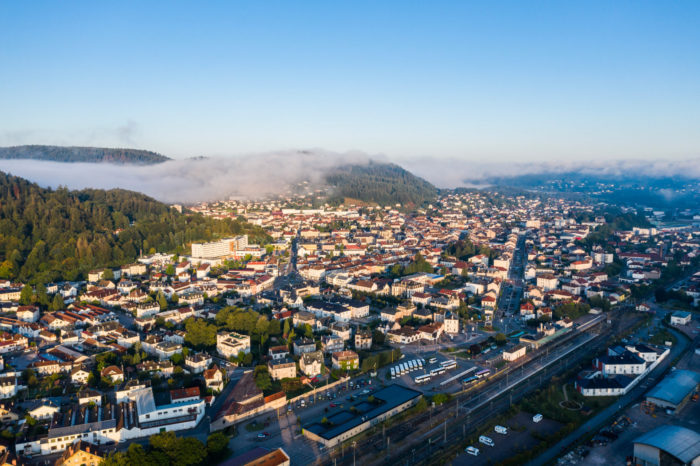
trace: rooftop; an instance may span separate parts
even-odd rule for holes
[[[670,425],[662,425],[638,438],[633,442],[652,446],[667,452],[681,461],[685,464],[693,463],[696,458],[700,457],[700,434],[692,430],[683,427]]]
[[[686,370],[675,370],[667,376],[652,389],[647,394],[647,398],[654,398],[668,402],[675,405],[680,404],[683,399],[694,390],[700,381],[700,373]]]

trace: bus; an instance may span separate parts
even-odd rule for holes
[[[429,373],[431,376],[435,376],[439,375],[439,368],[434,368],[436,369],[432,369]]]
[[[429,382],[431,378],[430,374],[426,374],[424,375],[419,375],[414,378],[414,382],[417,384],[420,384]]]
[[[397,377],[403,375],[403,372],[401,364],[398,364],[396,367]]]
[[[486,377],[488,377],[490,374],[490,370],[488,369],[482,369],[475,374],[476,377],[480,379]]]
[[[401,363],[401,371],[402,375],[406,374],[408,371],[406,365],[406,363]]]
[[[423,360],[419,359],[418,361],[418,365],[419,369],[422,369],[423,367]]]
[[[396,377],[395,369],[393,367],[390,369],[391,373],[391,379],[395,379]]]
[[[470,384],[479,379],[475,376],[471,376],[466,378],[461,382],[464,384]]]
[[[523,335],[524,335],[524,331],[520,331],[516,333],[509,336],[511,337],[508,338],[515,339],[516,339]]]
[[[431,364],[435,363],[437,362],[437,358],[433,357],[431,358],[430,358],[428,362]]]
[[[409,364],[410,368],[412,371],[417,369],[417,368],[413,360],[409,361]]]
[[[445,361],[441,362],[440,366],[446,369],[453,369],[457,367],[457,365],[456,361],[450,360]]]

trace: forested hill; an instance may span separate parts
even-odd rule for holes
[[[47,161],[68,162],[105,163],[126,164],[154,164],[163,162],[172,159],[157,153],[145,150],[114,148],[79,147],[36,145],[23,145],[25,146],[0,147],[0,159],[30,159]]]
[[[390,164],[370,162],[366,165],[348,165],[334,170],[326,176],[326,182],[334,188],[332,198],[338,200],[349,198],[381,205],[393,205],[399,202],[404,207],[419,207],[434,200],[437,195],[437,189],[427,181],[394,164]]]
[[[194,241],[211,240],[219,237],[247,233],[251,242],[265,243],[270,239],[261,228],[240,220],[231,219],[219,220],[197,214],[182,214],[164,204],[142,194],[123,190],[94,190],[70,191],[64,188],[54,190],[43,188],[24,179],[0,172],[0,278],[16,279],[34,283],[55,281],[60,279],[73,280],[85,277],[90,269],[107,266],[116,266],[135,261],[140,252],[173,252],[190,253],[186,245]]]

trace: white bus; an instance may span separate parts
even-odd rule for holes
[[[410,363],[409,364],[411,371],[415,370],[416,368],[413,360],[408,362]]]
[[[448,370],[456,368],[457,366],[456,362],[452,360],[448,360],[450,361],[443,361],[440,366]]]
[[[430,358],[428,362],[431,364],[435,363],[437,362],[437,358],[433,357],[431,358]]]
[[[408,371],[405,363],[401,363],[401,369],[402,375],[406,374]]]
[[[395,373],[395,369],[393,367],[390,369],[391,373],[391,379],[395,379],[396,375]]]
[[[431,377],[429,374],[424,374],[426,375],[419,375],[414,378],[414,382],[417,384],[419,384],[426,383],[430,381]]]
[[[422,360],[419,359],[417,362],[418,364],[418,368],[421,369],[423,368],[423,364]]]

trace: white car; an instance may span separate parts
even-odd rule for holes
[[[469,454],[474,456],[478,456],[479,454],[479,449],[473,446],[470,446],[465,449],[465,452]]]

